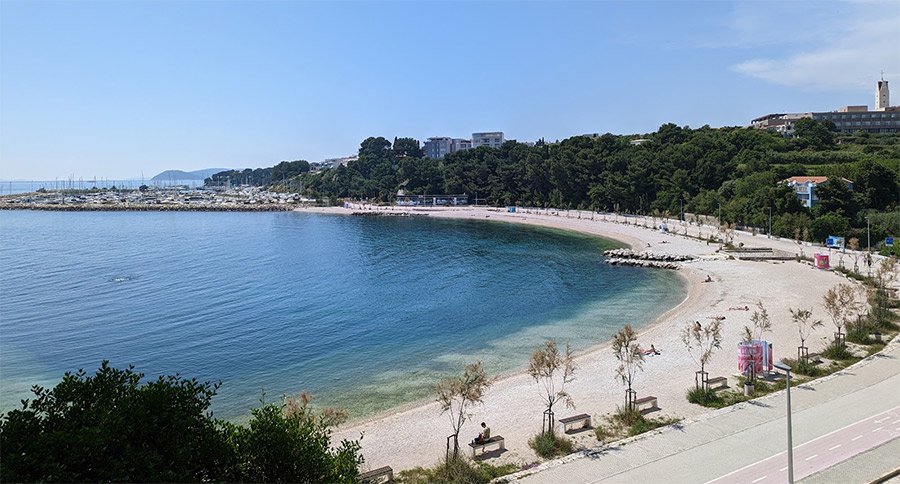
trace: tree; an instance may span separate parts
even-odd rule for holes
[[[613,338],[612,348],[615,356],[619,363],[617,370],[616,368],[617,379],[627,386],[626,392],[625,405],[624,409],[627,411],[632,409],[635,393],[632,389],[634,378],[637,372],[643,369],[644,356],[637,343],[637,337],[630,325],[625,325]]]
[[[484,394],[492,383],[486,374],[481,361],[467,365],[462,375],[445,379],[436,385],[437,400],[441,407],[441,414],[448,414],[453,431],[453,445],[452,460],[457,459],[459,446],[458,441],[459,432],[465,422],[471,418],[470,410],[472,406],[483,403]]]
[[[541,347],[537,348],[532,355],[529,364],[528,373],[543,390],[542,394],[546,399],[546,408],[542,422],[542,433],[554,433],[554,420],[553,405],[562,400],[568,408],[575,408],[574,400],[565,390],[565,386],[573,380],[576,367],[571,349],[567,343],[564,353],[560,353],[555,340],[550,340]]]
[[[330,428],[346,419],[346,413],[332,410],[315,413],[310,406],[310,397],[302,393],[298,399],[287,399],[281,404],[272,403],[253,410],[247,426],[230,426],[229,439],[237,449],[240,460],[236,480],[259,482],[320,482],[351,483],[357,481],[359,465],[363,462],[358,441],[345,440],[333,449],[330,442],[331,432]]]
[[[700,366],[700,370],[695,373],[695,387],[699,389],[708,390],[708,376],[705,371],[705,367],[710,360],[715,349],[720,349],[722,340],[721,329],[721,321],[715,320],[705,326],[707,327],[702,327],[699,321],[688,323],[681,333],[681,339],[687,348],[689,354],[694,361]]]
[[[858,273],[858,264],[861,253],[858,251],[859,247],[859,239],[855,237],[848,240],[848,248],[852,251],[851,256],[854,262],[853,272]]]
[[[823,305],[826,312],[831,318],[836,329],[834,344],[838,347],[843,347],[844,343],[844,339],[842,329],[847,323],[849,319],[855,299],[853,287],[848,284],[843,283],[829,289],[823,297]]]
[[[796,121],[794,125],[796,137],[806,142],[815,149],[820,150],[830,149],[834,147],[833,133],[825,126],[817,121],[810,118],[803,118]]]
[[[175,376],[164,377],[142,384],[143,374],[135,372],[132,366],[122,370],[110,367],[104,360],[95,375],[89,375],[83,370],[73,373],[68,372],[54,388],[33,387],[34,399],[23,401],[21,409],[11,411],[0,419],[0,481],[193,481],[227,479],[237,456],[220,436],[217,423],[207,413],[217,386]]]
[[[813,239],[818,242],[823,242],[828,236],[833,235],[843,236],[849,233],[851,229],[848,218],[834,213],[828,213],[814,219],[810,224],[809,228]]]
[[[891,295],[891,290],[894,281],[898,276],[898,261],[896,257],[889,257],[882,260],[875,272],[873,277],[874,287],[870,295],[872,323],[879,329],[887,329],[891,326],[894,315],[891,309],[893,306]]]
[[[95,375],[88,376],[83,370],[67,374],[52,390],[34,386],[35,399],[23,401],[22,408],[0,417],[0,481],[138,481],[142,482],[227,481],[355,482],[361,460],[358,441],[343,441],[334,449],[330,442],[330,427],[342,421],[346,414],[334,411],[311,412],[306,395],[298,402],[286,401],[283,405],[271,404],[253,410],[248,426],[240,426],[212,418],[209,408],[217,386],[169,375],[142,384],[143,374],[134,372],[132,366],[124,370],[111,368],[105,360]]]
[[[801,308],[796,310],[789,308],[790,313],[793,321],[797,326],[800,338],[800,345],[798,348],[798,363],[808,365],[808,349],[805,344],[812,331],[817,328],[823,326],[822,320],[812,320],[812,313],[811,309],[803,309]]]

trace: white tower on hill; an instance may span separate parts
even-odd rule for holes
[[[883,70],[881,80],[877,81],[876,90],[876,96],[875,111],[884,111],[890,106],[889,101],[889,94],[888,81],[883,79]]]

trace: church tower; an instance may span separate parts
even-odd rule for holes
[[[877,81],[876,90],[876,96],[875,111],[884,111],[890,106],[889,102],[889,96],[888,81],[883,79],[883,72],[881,80]]]

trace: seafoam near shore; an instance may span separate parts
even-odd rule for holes
[[[794,355],[799,342],[796,328],[790,319],[789,308],[812,308],[814,317],[825,322],[806,343],[814,353],[824,348],[834,328],[820,304],[827,289],[848,280],[834,272],[813,269],[810,265],[791,261],[737,261],[717,252],[718,245],[652,230],[639,225],[617,223],[613,218],[582,212],[509,213],[503,210],[483,208],[405,209],[377,207],[345,208],[306,208],[297,211],[338,214],[358,212],[416,213],[438,218],[459,218],[525,224],[575,231],[622,241],[636,250],[695,256],[694,260],[683,264],[679,273],[689,281],[688,295],[683,302],[640,330],[639,341],[645,348],[653,344],[662,354],[648,357],[633,386],[640,396],[654,395],[659,398],[660,416],[693,417],[708,410],[686,402],[685,393],[692,384],[697,367],[680,340],[680,331],[687,323],[724,316],[722,349],[716,352],[707,368],[711,376],[726,376],[734,387],[737,368],[737,347],[744,325],[749,325],[753,306],[761,300],[773,321],[773,331],[764,337],[773,343],[776,360]],[[435,464],[444,454],[447,436],[452,429],[436,403],[429,403],[360,422],[352,422],[335,432],[335,439],[360,438],[367,469],[390,465],[396,470]],[[522,361],[523,372],[496,382],[461,433],[462,442],[478,434],[478,422],[487,421],[494,434],[504,436],[508,451],[490,461],[497,463],[527,463],[539,460],[527,444],[528,439],[540,430],[543,409],[538,385],[523,371],[528,361]],[[601,341],[577,356],[576,380],[566,389],[573,395],[577,409],[556,408],[557,418],[582,413],[592,414],[596,421],[623,403],[624,389],[615,378],[615,359],[607,342]],[[754,247],[771,247],[793,254],[801,251],[794,241],[769,239],[738,232],[733,243]],[[597,444],[591,432],[583,432],[575,438],[586,446]],[[707,236],[715,230],[688,226],[688,234],[696,236],[699,229]],[[560,344],[568,342],[566,333],[555,337]],[[751,311],[729,310],[749,305]],[[811,255],[813,248],[805,247],[805,255]],[[676,220],[675,232],[683,233]],[[709,275],[713,282],[704,282]]]

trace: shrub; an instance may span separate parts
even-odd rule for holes
[[[594,430],[594,434],[598,441],[603,442],[613,437],[614,433],[607,428],[601,425],[597,425]]]
[[[498,477],[518,471],[519,467],[513,464],[496,466],[483,462],[475,462],[462,458],[443,460],[434,468],[426,468],[418,467],[400,472],[395,479],[399,483],[418,484],[485,484]]]
[[[662,427],[673,424],[681,420],[676,418],[665,419],[667,418],[649,419],[642,416],[629,427],[628,432],[629,436],[634,436]]]
[[[704,406],[713,406],[722,402],[721,398],[714,390],[710,389],[705,390],[701,388],[696,387],[690,389],[687,393],[687,400],[691,403],[698,404]]]
[[[547,459],[559,456],[568,455],[574,451],[574,446],[571,440],[561,437],[549,432],[545,432],[537,435],[530,439],[528,444],[539,456]]]
[[[832,360],[847,360],[853,357],[851,353],[845,347],[833,344],[831,344],[822,352],[822,356]]]

